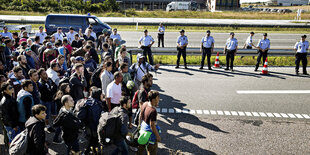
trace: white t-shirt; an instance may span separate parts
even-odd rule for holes
[[[78,33],[74,31],[73,33],[67,32],[69,33],[66,33],[67,38],[70,44],[73,43],[71,42],[75,40],[75,35]]]
[[[119,102],[122,95],[121,84],[116,85],[116,84],[114,81],[110,83],[107,88],[107,96],[105,97],[110,98],[111,98],[111,103],[114,104],[120,104],[120,102]]]
[[[37,32],[35,35],[35,36],[39,36],[40,38],[40,44],[42,44],[45,39],[45,37],[48,35],[44,32],[40,33],[41,32]]]

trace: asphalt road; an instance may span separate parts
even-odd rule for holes
[[[300,36],[303,34],[285,34],[271,33],[273,34],[269,34],[268,38],[270,39],[271,43],[271,48],[274,49],[292,49],[296,42],[300,40]],[[126,40],[126,45],[129,47],[137,47],[138,45],[138,39],[145,34],[141,31],[142,32],[132,31],[122,31],[118,32],[121,36],[123,40]],[[185,35],[187,35],[189,42],[189,43],[188,47],[200,47],[202,37],[206,35],[206,33],[204,32],[185,32]],[[229,33],[212,33],[211,35],[214,37],[215,41],[215,47],[218,48],[224,48],[226,41],[229,37]],[[165,35],[165,47],[176,47],[176,42],[178,35],[179,37],[179,32],[166,32]],[[248,33],[236,33],[234,38],[237,38],[239,42],[239,48],[243,48],[243,46],[246,40],[249,35]],[[258,32],[253,38],[254,45],[257,45],[259,39],[260,39],[264,36]],[[155,40],[154,47],[158,46],[157,32],[149,32],[149,36],[150,34]]]
[[[189,67],[189,69],[176,69],[172,66],[163,66],[155,77],[153,89],[160,91],[161,99],[159,106],[160,116],[158,123],[161,127],[163,131],[160,149],[164,153],[169,152],[180,152],[184,154],[310,154],[309,144],[310,144],[307,132],[310,128],[309,118],[310,112],[310,99],[308,90],[310,85],[310,76],[294,76],[294,68],[290,67],[269,67],[270,75],[261,75],[260,72],[254,72],[254,67],[236,67],[234,72],[215,69],[211,71],[207,70],[199,70],[198,67]],[[274,94],[237,94],[238,90],[275,90]],[[285,90],[291,90],[284,94],[277,94]],[[305,94],[300,94],[295,90],[303,90]]]

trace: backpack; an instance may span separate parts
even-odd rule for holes
[[[119,112],[119,107],[115,108],[110,112],[106,112],[102,113],[100,118],[98,127],[97,132],[98,132],[99,140],[100,144],[105,145],[103,144],[108,144],[113,143],[113,140],[117,133],[118,135],[121,127],[121,120]],[[108,137],[109,140],[110,138],[110,141],[106,141]]]
[[[139,101],[138,97],[139,93],[140,90],[137,90],[134,95],[132,102],[132,109],[138,109],[139,105]],[[147,91],[145,90],[144,90],[145,92]],[[148,96],[147,97],[148,99]]]
[[[28,133],[28,129],[26,129],[20,133],[16,136],[15,137],[12,141],[9,148],[9,154],[12,155],[22,155],[26,154],[27,149],[28,145],[28,137],[29,139]]]

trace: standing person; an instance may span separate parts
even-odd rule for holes
[[[22,69],[22,72],[25,78],[28,79],[29,79],[29,77],[28,73],[30,69],[29,65],[27,63],[27,59],[25,55],[19,55],[17,58],[17,60],[19,64],[18,66]]]
[[[148,35],[148,30],[144,30],[144,36],[143,36],[139,39],[139,43],[141,47],[143,50],[143,54],[145,58],[146,63],[147,61],[147,56],[148,54],[149,62],[152,66],[153,64],[153,59],[152,54],[151,47],[154,43],[155,42],[153,38],[151,37],[153,36]]]
[[[294,48],[296,53],[295,58],[296,56],[295,62],[296,66],[295,71],[297,76],[298,74],[299,70],[299,66],[301,60],[302,61],[303,69],[303,73],[304,75],[308,75],[306,68],[307,68],[307,52],[309,48],[309,43],[310,42],[306,41],[307,36],[306,35],[302,35],[304,36],[301,36],[301,40],[295,44]]]
[[[44,31],[43,33],[43,26],[40,26],[39,28],[39,32],[36,33],[35,36],[39,36],[40,42],[39,40],[40,45],[41,43],[42,45],[45,38],[47,35]]]
[[[268,51],[270,48],[270,41],[267,37],[267,33],[264,33],[263,35],[263,39],[260,39],[257,45],[258,51],[258,55],[257,62],[255,68],[254,72],[255,71],[257,71],[258,70],[261,59],[262,57],[263,59],[263,66],[265,62],[268,55]]]
[[[57,33],[54,33],[53,35],[55,38],[55,42],[59,40],[61,40],[62,41],[64,37],[64,35],[62,31],[62,28],[58,27],[57,29]]]
[[[31,93],[33,90],[33,86],[31,81],[30,80],[26,80],[22,83],[22,87],[23,89],[18,92],[17,97],[17,104],[19,115],[19,125],[22,130],[24,129],[26,120],[31,116],[31,108],[34,106],[33,97]]]
[[[147,154],[150,155],[155,155],[157,154],[158,144],[161,140],[161,138],[159,134],[160,132],[160,128],[156,125],[157,123],[157,114],[156,107],[158,106],[159,100],[159,92],[157,91],[150,91],[148,94],[148,98],[149,102],[146,102],[141,108],[141,112],[140,119],[142,120],[140,132],[141,134],[141,130],[144,131],[152,132],[148,142],[148,145],[139,145],[137,154],[139,155],[143,155],[146,148],[147,148]]]
[[[128,109],[131,108],[131,104],[129,98],[127,97],[122,96],[120,99],[120,107],[118,107],[112,110],[112,114],[114,112],[120,115],[120,121],[121,121],[120,125],[120,130],[115,132],[117,133],[116,134],[113,140],[114,144],[116,145],[116,149],[112,152],[112,155],[117,155],[120,153],[123,155],[127,155],[129,154],[128,150],[128,146],[124,138],[128,133],[128,120],[129,122],[128,113]]]
[[[210,60],[212,53],[214,49],[214,44],[215,42],[213,37],[209,35],[211,34],[210,30],[208,30],[206,31],[207,35],[206,36],[202,38],[201,45],[202,58],[201,65],[200,69],[203,69],[204,65],[205,57],[207,56],[208,69],[211,70],[212,70],[211,66],[211,62]]]
[[[111,72],[113,68],[112,67],[112,62],[105,62],[104,70],[103,71],[100,76],[101,83],[102,89],[102,94],[103,92],[106,96],[107,94],[107,88],[110,83],[113,82],[114,77],[112,73]]]
[[[177,39],[177,52],[178,50],[177,57],[177,66],[174,68],[179,68],[179,64],[181,55],[182,55],[184,61],[184,65],[185,69],[187,69],[186,56],[186,49],[188,44],[188,40],[187,36],[184,35],[185,31],[183,29],[180,31],[180,35]]]
[[[31,111],[33,115],[33,116],[29,118],[25,124],[25,125],[28,130],[28,137],[27,154],[36,155],[49,155],[47,145],[45,139],[45,132],[44,130],[45,124],[44,122],[46,118],[46,112],[45,114],[46,108],[46,107],[40,104],[32,107]]]
[[[160,23],[158,29],[158,47],[160,47],[160,43],[162,43],[162,47],[164,47],[164,40],[165,26],[164,28],[163,23]]]
[[[11,70],[11,56],[12,52],[11,49],[13,46],[12,40],[8,39],[4,41],[5,45],[4,54],[5,52],[5,62],[6,68],[8,71]]]
[[[254,32],[250,32],[250,34],[245,43],[243,48],[246,49],[253,49],[253,47],[256,48],[254,44],[253,43],[253,39],[252,39],[255,34]]]
[[[67,149],[67,155],[71,154],[73,150],[76,153],[80,152],[78,140],[79,130],[81,128],[81,124],[80,121],[75,115],[72,110],[74,106],[74,102],[73,98],[69,95],[64,95],[61,99],[61,104],[62,102],[63,106],[60,111],[60,112],[57,117],[54,121],[53,123],[53,127],[57,127],[60,126],[63,132],[63,134],[62,136],[66,145]]]
[[[22,38],[24,34],[25,31],[26,33],[26,28],[25,27],[21,27],[20,29],[19,38]],[[29,37],[27,33],[26,37]]]
[[[119,102],[122,95],[121,84],[123,80],[123,77],[121,72],[118,72],[114,73],[114,81],[109,84],[107,88],[107,93],[106,95],[107,103],[109,111],[110,111],[115,107],[116,107],[120,106],[120,102]]]
[[[51,67],[46,70],[46,72],[49,78],[51,78],[56,85],[58,86],[60,81],[60,79],[58,75],[59,67],[59,66],[56,62],[52,62],[51,65]]]
[[[12,34],[11,32],[8,32],[8,28],[9,27],[5,26],[3,28],[3,33],[1,33],[2,37],[8,37],[11,41],[13,39]]]
[[[20,132],[20,128],[18,126],[18,117],[19,119],[17,104],[16,100],[14,98],[14,90],[10,83],[6,82],[1,85],[1,91],[3,94],[3,98],[1,99],[0,108],[1,111],[0,114],[1,121],[3,122],[7,135],[9,142],[8,140],[8,144],[10,144],[16,135]]]
[[[21,67],[17,66],[13,68],[13,73],[10,77],[9,75],[9,80],[14,89],[14,98],[16,98],[18,93],[22,88],[22,82],[26,81],[25,80],[24,76],[23,75],[23,71]]]
[[[238,40],[233,36],[235,35],[234,32],[231,32],[230,34],[230,38],[227,39],[224,50],[224,54],[226,54],[226,66],[225,70],[229,70],[229,65],[230,67],[232,72],[233,70],[233,64],[234,58],[237,52],[238,48]]]
[[[31,69],[28,74],[29,74],[29,76],[33,86],[33,92],[31,92],[31,93],[33,97],[34,103],[35,105],[40,104],[40,96],[41,96],[39,92],[39,87],[40,85],[39,80],[39,76],[37,70],[33,69]]]
[[[25,54],[27,61],[27,63],[31,69],[35,69],[36,65],[35,67],[35,62],[32,56],[30,55],[32,55],[31,52],[32,54],[31,48],[26,48],[25,50]]]
[[[75,35],[79,33],[75,32],[73,27],[71,27],[70,26],[69,31],[70,32],[66,33],[66,36],[70,44],[75,40]]]
[[[51,78],[49,78],[46,72],[43,68],[42,68],[38,70],[38,74],[40,77],[40,85],[39,90],[41,94],[41,104],[45,106],[47,111],[46,112],[47,116],[46,123],[48,126],[49,122],[48,120],[51,114],[54,115],[57,113],[54,111],[55,107],[55,103],[53,102],[53,98],[56,93],[57,89],[57,85],[53,82]]]
[[[78,63],[74,65],[75,69],[75,73],[71,75],[70,79],[69,81],[72,86],[71,88],[71,92],[70,93],[75,102],[76,103],[79,99],[83,99],[84,97],[83,91],[84,91],[87,86],[87,82],[85,77],[84,74],[84,68],[83,64],[79,63]]]
[[[117,33],[117,29],[115,28],[114,27],[113,32],[110,36],[110,39],[111,37],[114,41],[115,38],[119,40],[120,41],[122,41],[120,34]]]

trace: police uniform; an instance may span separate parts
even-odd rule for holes
[[[145,36],[145,35],[141,37],[139,41],[140,42],[142,42],[142,46],[141,47],[143,50],[143,54],[145,58],[146,63],[147,61],[147,56],[148,54],[149,62],[152,65],[154,65],[153,63],[153,59],[152,54],[151,47],[148,46],[151,45],[154,41],[154,39],[149,35]]]
[[[228,38],[226,42],[226,69],[224,70],[229,70],[229,65],[231,69],[232,71],[233,69],[233,65],[234,57],[238,47],[238,40],[235,38]],[[232,35],[234,35],[234,33],[229,34]]]
[[[164,47],[164,37],[165,27],[163,26],[159,26],[158,31],[159,31],[158,36],[158,47],[160,47],[160,43],[162,43],[162,47]]]
[[[177,43],[179,46],[177,46],[177,64],[176,68],[180,67],[179,66],[180,58],[182,53],[183,61],[184,59],[184,64],[185,68],[187,68],[186,57],[186,48],[188,43],[188,39],[186,35],[180,35],[177,39]],[[182,32],[186,32],[183,30],[179,31]],[[183,48],[178,47],[180,46],[184,46]]]
[[[246,42],[246,49],[252,49],[253,47],[252,46],[253,42],[251,34],[247,39]]]
[[[55,41],[59,40],[63,41],[63,37],[64,37],[62,33],[59,33],[57,32],[52,35],[55,37]]]
[[[299,67],[300,61],[302,61],[303,69],[303,74],[307,74],[307,69],[306,71],[307,63],[307,51],[309,47],[309,42],[307,41],[302,42],[302,40],[298,42],[297,42],[294,47],[296,51],[296,57],[295,62],[296,66],[295,70],[297,75],[299,71]]]
[[[262,57],[263,61],[263,66],[265,62],[268,55],[268,51],[270,48],[270,40],[267,38],[265,39],[260,39],[257,45],[257,47],[260,48],[260,49],[259,48],[258,50],[258,55],[257,61],[255,69],[256,72],[259,67],[259,65]],[[263,52],[262,50],[265,50],[267,51]],[[267,36],[267,34],[263,34],[265,35]]]
[[[215,42],[213,37],[211,36],[207,36],[203,37],[201,42],[203,47],[201,48],[203,48],[202,51],[203,49],[202,55],[201,68],[199,69],[202,69],[204,65],[205,57],[207,56],[208,69],[211,70],[211,60],[210,62],[211,55],[211,51],[213,47],[212,44],[214,44],[214,42]]]

